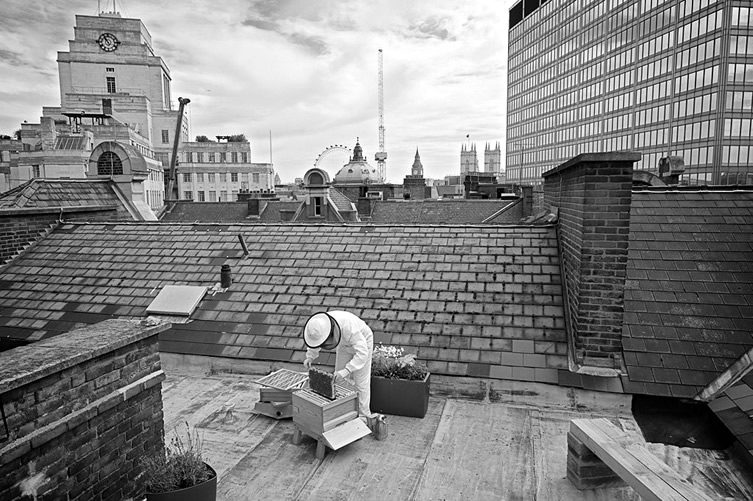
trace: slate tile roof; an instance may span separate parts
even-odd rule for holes
[[[625,391],[681,397],[693,397],[743,354],[753,346],[753,191],[659,191],[649,190],[633,191],[632,199],[622,344],[629,380],[625,385]]]
[[[180,201],[172,203],[160,218],[161,221],[170,222],[241,222],[245,221],[248,214],[248,204],[245,202],[203,202]]]
[[[378,224],[392,223],[415,224],[480,224],[484,222],[492,224],[518,223],[522,216],[519,210],[514,210],[518,205],[517,201],[513,202],[506,200],[477,200],[455,199],[449,200],[382,200],[375,203],[371,216],[371,222]]]
[[[334,188],[330,188],[328,192],[329,197],[336,206],[339,211],[354,211],[355,209],[350,199],[344,194],[338,190]]]
[[[286,361],[303,359],[300,331],[309,315],[325,309],[344,308],[361,316],[374,328],[376,341],[401,345],[414,352],[436,373],[558,382],[558,372],[567,372],[566,345],[556,233],[553,226],[452,226],[253,224],[172,224],[148,223],[61,225],[22,256],[0,270],[0,328],[4,335],[38,339],[114,316],[140,317],[163,286],[168,284],[211,285],[219,281],[221,265],[230,264],[234,283],[229,290],[203,299],[188,324],[177,324],[161,336],[161,351]],[[237,238],[242,233],[250,251],[245,258]]]
[[[124,204],[122,196],[113,182],[106,180],[83,179],[79,180],[49,179],[33,179],[0,195],[0,209],[44,208],[49,207],[107,206],[118,206],[118,213],[125,219],[132,219]]]

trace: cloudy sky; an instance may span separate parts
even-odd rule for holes
[[[272,159],[283,182],[302,176],[326,147],[337,144],[353,147],[357,136],[371,164],[378,147],[377,82],[377,49],[384,50],[384,98],[388,181],[399,182],[408,174],[418,147],[427,177],[436,178],[459,173],[459,151],[468,134],[482,152],[486,142],[504,142],[506,104],[507,18],[509,8],[516,0],[347,0],[163,0],[118,0],[115,4],[123,17],[140,18],[152,35],[154,49],[171,69],[173,96],[189,97],[191,134],[210,136],[243,133],[251,140],[253,161],[269,161],[269,133],[272,137]],[[12,134],[23,120],[38,122],[42,106],[60,105],[56,58],[58,51],[67,51],[77,14],[96,15],[97,0],[54,2],[38,0],[1,0],[0,9],[0,134]],[[340,151],[328,155],[321,165],[333,175],[337,166],[347,160]],[[111,0],[102,0],[103,10],[111,10]]]

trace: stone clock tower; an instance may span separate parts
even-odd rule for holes
[[[103,13],[98,16],[77,15],[74,31],[74,39],[69,41],[69,52],[58,52],[58,62],[62,112],[80,111],[112,115],[149,140],[157,151],[169,151],[173,140],[177,115],[172,105],[170,71],[163,59],[154,53],[151,36],[140,19],[121,18],[118,13]],[[184,140],[188,133],[186,128]]]

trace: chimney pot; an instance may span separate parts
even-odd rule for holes
[[[228,264],[224,264],[221,268],[221,288],[229,288],[232,283],[231,270],[230,266]]]

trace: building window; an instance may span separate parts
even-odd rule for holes
[[[247,152],[241,152],[241,159],[243,163],[247,163],[248,161],[248,156]]]
[[[221,182],[226,183],[227,181],[227,173],[220,173],[219,175]]]
[[[114,152],[106,151],[98,158],[97,165],[97,175],[106,175],[110,176],[115,175],[123,175],[123,170],[122,163],[119,157]]]
[[[219,200],[220,202],[225,201],[227,201],[227,191],[223,190],[221,191],[220,192],[220,196]]]
[[[39,178],[41,177],[40,166],[38,165],[32,165],[32,177],[35,178]]]
[[[192,192],[190,191],[184,191],[184,199],[188,200],[192,200],[193,198]]]
[[[183,173],[183,182],[186,183],[190,183],[191,181],[191,173]]]
[[[233,164],[234,163],[238,163],[238,154],[237,152],[232,152],[231,154]]]
[[[113,67],[106,67],[106,72],[114,72],[115,70],[115,68]]]
[[[210,152],[209,155],[209,163],[214,163],[215,161],[215,154],[214,152]]]
[[[322,197],[313,197],[313,215],[316,216],[321,216],[322,214]]]
[[[199,191],[197,192],[198,198],[196,199],[200,202],[204,202],[205,200],[205,192],[203,191]]]
[[[231,197],[230,201],[237,201],[238,197],[238,192],[237,190],[233,190],[231,194]]]
[[[202,183],[204,182],[204,174],[200,172],[198,173],[197,174],[197,182]]]
[[[216,191],[209,191],[209,196],[208,200],[211,202],[215,202],[216,200]]]
[[[259,173],[253,173],[252,176],[252,182],[255,184],[259,184],[260,180],[260,176]]]
[[[214,183],[215,181],[215,174],[213,173],[209,173],[208,172],[207,177],[209,183]]]
[[[236,173],[231,173],[231,182],[238,182],[238,174]]]
[[[227,162],[226,161],[226,154],[225,152],[221,152],[220,155],[220,161],[223,163]]]
[[[189,163],[193,163],[193,153],[189,151],[190,152],[186,152],[186,162]]]
[[[116,87],[115,77],[106,77],[107,93],[115,93],[117,92]]]
[[[203,152],[197,152],[197,162],[199,163],[203,163],[204,161],[204,157]]]
[[[169,131],[164,129],[161,131],[161,135],[162,143],[169,143]]]

